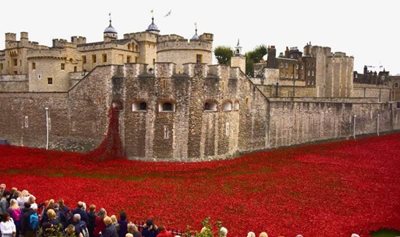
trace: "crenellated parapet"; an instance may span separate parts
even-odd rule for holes
[[[28,53],[27,59],[44,58],[45,58],[66,59],[67,57],[68,56],[66,51],[62,49],[58,48],[50,48],[52,49],[42,50],[29,50]]]
[[[197,41],[192,41],[185,39],[182,36],[182,39],[174,40],[159,41],[157,45],[157,53],[163,52],[166,51],[187,50],[196,50],[210,52],[212,51],[212,41],[201,41],[195,40]]]
[[[53,39],[52,42],[53,43],[52,46],[54,48],[67,48],[65,47],[72,48],[76,48],[77,45],[71,42],[69,42],[65,39]]]

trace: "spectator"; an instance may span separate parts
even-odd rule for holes
[[[88,237],[88,232],[86,224],[81,218],[80,214],[74,214],[73,219],[72,225],[73,224],[75,228],[75,232],[78,237],[81,233],[84,237]]]
[[[89,206],[89,212],[87,213],[88,217],[88,221],[87,226],[89,232],[89,236],[92,237],[93,237],[94,230],[95,226],[96,216],[96,206],[92,204],[92,205]]]
[[[354,233],[350,236],[353,237],[360,237],[358,234]]]
[[[247,237],[256,237],[255,233],[253,232],[248,232]]]
[[[46,222],[43,222],[39,232],[42,236],[46,237],[47,236],[61,236],[62,234],[63,227],[59,220],[58,219],[56,212],[52,209],[48,209],[46,215],[48,218]]]
[[[127,225],[128,230],[127,228],[128,233],[132,234],[133,236],[134,237],[142,237],[142,235],[140,231],[138,229],[136,225],[131,222]]]
[[[127,229],[128,222],[127,220],[127,216],[125,212],[121,212],[119,216],[118,227],[119,225],[118,232],[119,237],[125,237],[126,233],[128,232]]]
[[[71,221],[72,217],[72,213],[68,207],[65,204],[63,199],[59,199],[58,201],[59,209],[58,214],[60,222],[63,226],[63,228],[66,228],[68,224]]]
[[[110,217],[105,217],[104,219],[104,223],[106,227],[103,232],[102,231],[101,237],[118,237],[117,231],[116,230],[115,225],[112,224],[112,221]]]
[[[38,214],[31,208],[31,204],[28,202],[27,201],[24,205],[24,209],[22,211],[21,228],[21,232],[24,237],[34,237],[35,235],[35,229],[30,227],[32,226],[30,224],[31,215]]]
[[[165,227],[164,226],[160,226],[158,229],[159,233],[158,232],[157,237],[173,237],[172,233],[170,232],[172,231],[167,231]]]
[[[9,204],[11,200],[12,199],[17,199],[18,197],[18,192],[17,188],[13,187],[12,187],[8,196],[7,201]]]
[[[10,206],[8,210],[8,212],[13,220],[16,227],[16,236],[18,237],[21,229],[21,222],[22,212],[19,206],[18,205],[18,201],[17,203],[16,199],[11,199],[10,202]]]
[[[96,218],[95,222],[95,226],[93,235],[94,237],[98,237],[100,236],[100,232],[104,231],[104,230],[106,227],[104,223],[104,219],[107,215],[106,209],[102,208],[99,210],[98,216]]]
[[[16,233],[16,227],[13,221],[10,217],[8,213],[6,213],[2,215],[2,220],[0,223],[0,228],[1,236],[4,237],[15,237]]]
[[[28,199],[28,201],[31,205],[30,206],[36,213],[38,209],[38,206],[36,202],[36,197],[32,195],[30,195]]]
[[[114,225],[118,233],[119,227],[118,221],[115,215],[111,215],[110,217],[113,225]]]
[[[29,197],[30,195],[28,191],[26,190],[22,190],[19,194],[18,198],[17,199],[18,204],[21,209],[25,208],[24,207],[25,202],[28,202],[29,201]]]
[[[41,215],[42,217],[41,222],[42,224],[46,222],[48,222],[48,218],[47,214],[48,210],[54,210],[54,203],[55,205],[54,199],[51,199],[46,202],[45,202],[43,210]]]
[[[72,213],[73,214],[80,214],[81,218],[81,220],[85,222],[86,223],[88,223],[88,217],[86,211],[85,212],[86,204],[84,202],[80,201],[77,204],[77,206]]]
[[[143,227],[143,229],[141,233],[143,237],[156,237],[158,234],[158,227],[154,224],[152,219],[148,219]]]
[[[259,236],[260,237],[268,237],[268,234],[265,232],[261,232]]]
[[[219,231],[221,237],[226,237],[228,232],[227,228],[223,227],[221,227]]]
[[[0,215],[6,214],[7,212],[8,204],[7,200],[10,195],[10,194],[6,189],[6,184],[0,184]]]
[[[83,237],[83,235],[81,234],[77,236],[76,234],[74,225],[70,224],[69,224],[65,230],[65,237]]]

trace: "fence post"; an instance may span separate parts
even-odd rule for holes
[[[378,112],[377,117],[377,134],[379,137],[380,133],[380,115]]]
[[[356,115],[353,115],[353,139],[356,139]]]

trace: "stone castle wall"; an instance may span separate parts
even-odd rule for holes
[[[400,111],[392,103],[381,103],[376,99],[343,98],[269,98],[238,69],[219,65],[209,66],[202,64],[185,64],[181,74],[176,74],[176,65],[172,63],[156,63],[154,73],[149,74],[146,64],[130,64],[97,67],[65,93],[0,93],[0,136],[9,140],[12,144],[39,147],[46,147],[46,130],[45,107],[49,107],[50,127],[50,149],[89,150],[99,145],[107,130],[108,122],[108,110],[112,103],[120,104],[122,108],[120,115],[120,131],[126,154],[132,159],[155,160],[179,160],[186,161],[205,160],[230,157],[238,153],[329,139],[346,138],[356,135],[389,131],[400,129]],[[162,107],[166,102],[173,105],[171,111],[163,111]],[[145,110],[138,107],[142,101],[146,103]],[[207,102],[209,107],[205,108]]]
[[[354,135],[371,134],[375,134],[399,129],[400,123],[398,117],[400,114],[400,110],[394,108],[393,104],[380,103],[373,99],[369,101],[357,99],[322,99],[300,98],[293,101],[286,99],[279,98],[269,99],[271,105],[268,137],[269,139],[269,147],[275,147],[288,146],[322,140],[353,137]]]
[[[372,97],[377,98],[381,102],[387,102],[391,100],[395,100],[395,98],[391,99],[390,95],[391,91],[391,88],[387,86],[383,85],[378,85],[364,84],[354,83],[352,97],[364,98],[368,98]]]

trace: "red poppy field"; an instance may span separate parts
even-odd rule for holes
[[[208,216],[214,221],[219,220],[227,227],[229,236],[246,236],[248,231],[260,232],[265,231],[271,236],[294,236],[300,233],[306,236],[349,236],[353,231],[367,237],[369,232],[384,227],[400,229],[400,134],[393,134],[385,136],[364,138],[353,141],[345,141],[310,145],[249,154],[233,160],[199,163],[151,163],[123,160],[93,161],[78,153],[67,153],[34,149],[0,146],[0,182],[19,189],[27,189],[37,197],[39,202],[52,198],[64,198],[69,206],[73,206],[78,200],[108,209],[109,214],[116,214],[121,210],[125,210],[130,220],[144,220],[148,217],[153,217],[157,223],[166,225],[166,228],[184,230],[188,224],[195,230],[201,229],[201,221]]]

